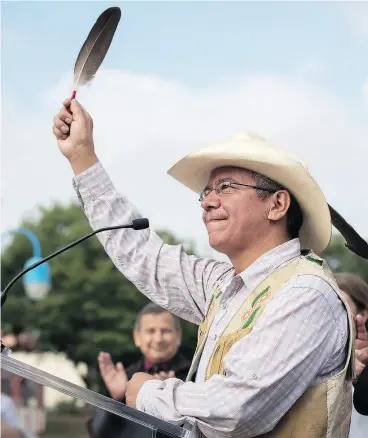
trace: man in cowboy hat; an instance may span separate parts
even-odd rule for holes
[[[144,373],[137,373],[128,383],[126,395],[127,404],[162,419],[192,428],[194,434],[215,437],[275,436],[280,437],[344,437],[348,435],[351,412],[351,380],[354,376],[353,360],[354,323],[332,274],[325,262],[318,254],[326,248],[331,238],[331,220],[327,203],[318,185],[300,162],[255,134],[247,133],[232,139],[218,143],[188,155],[169,170],[169,174],[200,195],[203,217],[211,246],[229,257],[231,263],[188,256],[182,246],[165,245],[151,229],[142,231],[116,230],[100,234],[99,239],[118,269],[153,301],[171,312],[200,326],[197,350],[186,382],[175,378],[159,381]],[[75,175],[73,184],[91,226],[95,228],[129,222],[140,215],[136,208],[116,190],[94,151],[92,119],[78,101],[66,99],[63,108],[55,118],[53,130],[61,151],[70,163]],[[195,382],[188,381],[195,370],[197,374]]]

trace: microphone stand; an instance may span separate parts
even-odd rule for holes
[[[120,225],[105,227],[95,230],[77,240],[72,242],[37,262],[33,264],[18,274],[12,279],[1,293],[1,307],[3,306],[6,300],[9,289],[22,277],[28,272],[33,269],[53,258],[57,256],[67,250],[100,232],[105,231],[117,229],[130,228],[137,230],[145,229],[149,227],[149,222],[147,218],[134,219],[131,224],[125,225]]]

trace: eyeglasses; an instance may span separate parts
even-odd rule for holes
[[[264,188],[259,186],[246,184],[237,183],[232,181],[224,181],[217,183],[215,187],[213,188],[214,189],[206,188],[202,191],[200,195],[199,200],[201,202],[213,191],[215,191],[217,195],[222,196],[220,195],[230,194],[234,192],[237,188],[234,186],[242,186],[247,187],[258,190],[266,191],[271,193],[275,193],[277,191],[276,190]]]

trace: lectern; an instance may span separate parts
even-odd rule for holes
[[[124,404],[95,392],[72,383],[46,372],[24,363],[11,357],[11,350],[1,344],[1,368],[7,371],[30,380],[36,383],[46,386],[92,405],[99,408],[112,413],[125,419],[121,436],[131,438],[189,438],[191,434],[189,430],[174,425],[132,408]]]

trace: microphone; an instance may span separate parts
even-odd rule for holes
[[[5,288],[1,293],[1,308],[6,300],[9,289],[13,286],[15,282],[25,275],[26,273],[44,263],[60,254],[78,244],[100,232],[105,231],[117,229],[130,228],[134,230],[140,230],[145,229],[149,227],[149,220],[146,218],[141,218],[133,220],[131,224],[124,225],[120,225],[105,227],[96,230],[65,246],[28,267],[15,276],[8,284]]]

